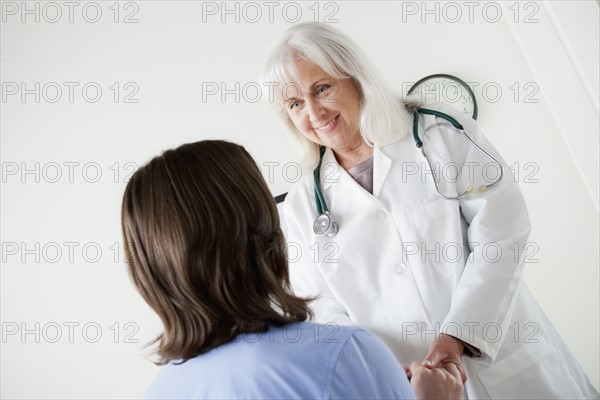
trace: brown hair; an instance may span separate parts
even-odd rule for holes
[[[275,203],[257,165],[243,147],[233,143],[216,140],[185,144],[154,158],[133,175],[125,190],[122,206],[122,228],[128,256],[128,270],[133,282],[145,300],[161,318],[165,330],[151,343],[158,343],[159,365],[178,359],[183,362],[230,340],[242,332],[265,332],[270,324],[278,325],[305,320],[311,315],[306,300],[294,296],[290,289],[286,248]]]

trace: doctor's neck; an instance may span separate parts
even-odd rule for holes
[[[332,148],[333,152],[338,163],[344,170],[348,170],[358,164],[370,158],[373,154],[373,148],[366,143],[362,141],[359,145],[348,148]]]

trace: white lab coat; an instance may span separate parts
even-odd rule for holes
[[[524,199],[507,165],[482,134],[476,122],[448,106],[437,104],[428,106],[452,115],[462,123],[470,137],[504,165],[504,179],[488,191],[480,194],[478,187],[495,179],[499,169],[442,119],[427,115],[420,115],[419,131],[433,162],[439,162],[437,171],[441,193],[455,195],[471,185],[476,189],[461,200],[444,200],[437,193],[424,159],[415,145],[411,133],[393,143],[374,149],[372,196],[359,186],[337,163],[330,148],[324,154],[321,173],[321,186],[333,218],[339,225],[339,233],[333,238],[315,236],[312,226],[316,213],[312,173],[299,181],[288,194],[283,209],[287,233],[291,283],[295,293],[301,296],[320,296],[312,304],[316,322],[360,325],[380,336],[403,364],[423,360],[436,333],[445,332],[481,350],[481,358],[462,357],[468,379],[465,387],[468,398],[554,399],[597,398],[598,394],[522,281],[524,251],[530,231],[529,219]]]

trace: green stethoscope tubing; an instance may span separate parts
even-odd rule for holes
[[[496,159],[474,142],[466,133],[462,125],[455,119],[449,115],[435,110],[420,108],[415,108],[413,115],[413,138],[416,144],[417,148],[421,149],[422,154],[427,162],[434,179],[433,179],[436,190],[439,196],[447,200],[460,200],[474,189],[470,186],[461,194],[457,196],[446,196],[441,193],[438,186],[437,180],[435,176],[435,171],[432,167],[430,160],[423,146],[423,143],[418,134],[418,113],[433,115],[444,119],[451,123],[456,130],[460,131],[465,138],[476,148],[495,164],[499,167],[499,177],[493,182],[487,185],[483,185],[479,187],[479,192],[484,192],[495,185],[502,180],[504,172],[502,164]]]
[[[483,185],[479,187],[479,192],[484,192],[495,185],[502,180],[504,172],[503,166],[500,162],[479,146],[466,134],[463,127],[456,119],[449,115],[438,111],[422,108],[414,107],[409,110],[413,115],[413,138],[417,146],[426,160],[433,177],[434,185],[439,196],[447,200],[460,200],[474,189],[470,186],[461,194],[457,196],[445,196],[440,192],[435,173],[421,139],[418,133],[419,114],[426,114],[439,117],[451,123],[456,130],[460,131],[467,140],[494,163],[499,167],[499,177],[493,182],[487,185]],[[314,222],[313,227],[314,233],[320,236],[325,234],[329,237],[335,236],[339,230],[338,224],[332,221],[327,204],[320,186],[320,172],[323,155],[326,149],[324,146],[320,146],[320,152],[319,163],[313,173],[316,208],[319,215]]]
[[[326,149],[325,146],[320,146],[319,152],[320,150],[319,163],[313,173],[316,208],[319,215],[315,220],[313,224],[313,231],[318,235],[326,234],[328,237],[332,237],[336,235],[339,229],[338,224],[332,221],[330,216],[328,207],[320,186],[320,172],[323,155]]]

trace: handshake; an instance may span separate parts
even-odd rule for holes
[[[466,381],[466,375],[462,366],[461,356],[463,351],[464,345],[458,340],[450,336],[441,334],[441,339],[448,339],[446,340],[438,340],[432,343],[428,354],[422,363],[413,362],[408,366],[404,366],[405,371],[416,395],[416,398],[420,400],[431,399],[462,399],[464,392],[463,385]]]

